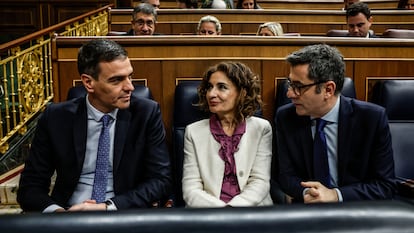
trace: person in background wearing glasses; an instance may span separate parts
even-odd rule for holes
[[[157,13],[156,8],[151,5],[151,4],[146,3],[142,3],[135,7],[133,11],[131,23],[132,27],[128,32],[127,35],[135,35],[139,36],[146,35],[157,35],[154,33],[155,31],[157,19]]]
[[[276,138],[275,146],[278,160],[278,173],[272,175],[278,180],[281,189],[296,202],[312,203],[321,202],[343,202],[365,200],[392,199],[395,192],[393,150],[387,116],[384,108],[374,104],[346,97],[341,95],[344,80],[345,66],[343,57],[337,49],[324,44],[307,46],[288,55],[286,59],[290,66],[287,96],[293,102],[279,108],[275,116]],[[313,151],[319,146],[314,146],[314,142],[322,133],[326,141],[325,153],[318,153]],[[316,135],[317,122],[326,122],[326,126]]]

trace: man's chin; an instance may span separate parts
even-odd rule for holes
[[[126,101],[122,101],[124,102],[118,104],[117,107],[117,108],[122,109],[124,109],[129,108],[130,104],[130,100]]]

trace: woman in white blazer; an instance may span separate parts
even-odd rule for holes
[[[261,86],[259,78],[244,63],[234,62],[221,62],[207,70],[198,89],[199,101],[198,105],[204,110],[211,113],[210,118],[188,125],[185,131],[184,146],[184,160],[182,186],[183,190],[183,197],[187,207],[215,207],[264,206],[273,204],[269,193],[270,187],[270,174],[272,154],[272,129],[270,124],[267,120],[252,116],[262,105],[260,94]]]

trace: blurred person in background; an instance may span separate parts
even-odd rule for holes
[[[197,35],[210,36],[214,36],[221,35],[222,28],[220,22],[216,17],[209,15],[206,16],[202,17],[199,21],[197,28]]]
[[[284,34],[283,29],[280,23],[274,22],[267,22],[260,25],[256,34],[256,35],[261,36],[281,36]]]

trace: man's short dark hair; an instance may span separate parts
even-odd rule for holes
[[[117,43],[111,40],[105,39],[96,39],[90,41],[82,46],[79,50],[78,55],[78,71],[80,75],[85,74],[92,76],[94,79],[98,79],[100,71],[99,62],[109,62],[113,61],[117,59],[124,59],[128,57],[126,50],[121,46]]]
[[[157,12],[156,8],[152,5],[148,3],[139,3],[134,9],[132,15],[133,20],[135,21],[136,19],[136,14],[141,12],[148,15],[153,15],[155,21],[157,21]]]
[[[355,3],[349,6],[346,11],[346,17],[348,18],[351,16],[355,16],[359,14],[360,13],[364,14],[367,19],[368,19],[371,17],[371,13],[369,8],[367,4],[363,2],[357,2],[359,3]]]
[[[287,56],[286,61],[293,67],[298,65],[302,65],[309,64],[308,71],[308,76],[310,80],[314,80],[314,82],[325,82],[330,80],[334,81],[336,85],[336,89],[335,93],[340,93],[343,87],[345,72],[345,65],[343,57],[341,53],[334,47],[324,44],[317,44],[313,45],[310,45],[292,53]]]

